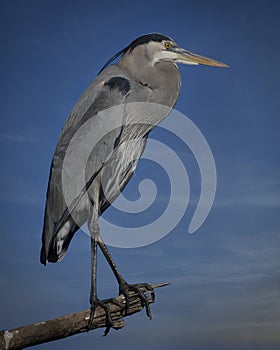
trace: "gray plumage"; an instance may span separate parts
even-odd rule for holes
[[[181,83],[177,63],[194,64],[204,64],[221,67],[227,66],[220,62],[197,55],[182,49],[170,38],[161,34],[154,33],[145,35],[135,40],[127,47],[115,55],[103,68],[99,74],[77,102],[69,116],[61,133],[52,161],[47,192],[41,254],[41,263],[54,262],[62,259],[74,234],[86,221],[92,237],[92,284],[90,301],[92,308],[91,323],[96,305],[100,304],[105,308],[104,303],[98,300],[96,294],[96,244],[100,246],[116,277],[123,293],[130,287],[119,273],[103,243],[99,233],[98,218],[114,200],[123,189],[133,174],[145,147],[148,135],[152,128],[163,120],[176,102],[179,94]],[[123,110],[124,125],[112,131],[102,139],[91,153],[87,163],[86,176],[86,188],[72,188],[72,203],[67,205],[62,190],[62,172],[65,155],[71,141],[77,132],[86,123],[91,120],[96,130],[105,123],[111,122],[100,118],[98,113],[122,104],[126,106]],[[144,102],[155,103],[166,108],[157,108],[149,115],[143,115],[143,111],[128,104],[132,102]],[[109,65],[117,56],[122,56],[117,64]],[[107,315],[107,329],[111,327],[110,315]],[[130,125],[132,120],[137,120],[138,124]],[[70,173],[66,176],[74,177],[79,175]],[[146,302],[147,314],[150,313]],[[88,197],[83,195],[86,189]]]
[[[82,224],[87,220],[88,208],[81,212],[79,225],[67,215],[64,215],[67,210],[62,191],[62,166],[66,150],[71,140],[79,128],[91,118],[96,118],[98,112],[120,104],[132,102],[150,102],[173,107],[178,97],[180,86],[180,76],[177,65],[172,62],[163,62],[146,70],[138,68],[143,67],[147,48],[142,44],[133,50],[133,54],[129,51],[124,54],[119,63],[108,67],[101,72],[81,97],[66,121],[57,145],[52,162],[47,195],[43,236],[43,245],[41,253],[41,261],[44,265],[47,261],[54,262],[62,259],[73,235]],[[93,154],[91,174],[105,173],[105,169],[101,169],[102,163],[110,161],[106,158],[112,155],[115,140],[110,133],[106,139],[107,149],[103,149],[101,160],[100,153]],[[65,235],[62,251],[57,255],[57,234],[66,220],[70,221],[69,233]],[[145,147],[147,134],[151,130],[138,130],[134,138],[142,138],[137,151],[140,157]],[[126,177],[120,180],[124,185],[128,182],[137,165],[135,161],[133,165],[126,173]],[[107,207],[108,201],[100,197],[100,216]],[[123,130],[120,142],[128,138],[127,131]],[[132,154],[125,154],[125,158],[131,158]],[[114,183],[117,179],[111,178],[110,181]],[[160,121],[166,116],[159,116]],[[169,86],[168,92],[164,87]],[[133,60],[135,54],[137,59]]]

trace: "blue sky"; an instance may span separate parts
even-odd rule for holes
[[[41,321],[88,307],[90,279],[90,241],[82,232],[76,235],[64,260],[60,263],[44,267],[39,264],[39,255],[45,195],[51,158],[61,129],[70,110],[107,60],[136,37],[154,31],[171,36],[181,47],[230,63],[231,69],[181,66],[182,88],[176,108],[193,120],[203,133],[211,147],[217,167],[218,183],[216,198],[210,215],[195,235],[187,235],[187,229],[196,205],[190,205],[182,220],[170,234],[160,241],[149,246],[135,249],[110,249],[122,272],[129,282],[172,282],[172,286],[157,291],[157,302],[152,306],[153,320],[149,321],[142,313],[128,319],[126,328],[118,332],[113,331],[104,339],[98,331],[39,346],[33,349],[91,349],[132,347],[136,350],[144,348],[209,350],[216,349],[276,349],[280,346],[279,219],[280,196],[279,135],[279,7],[276,1],[247,1],[241,2],[209,1],[143,1],[136,3],[129,1],[103,1],[97,4],[93,1],[0,1],[1,53],[0,61],[1,115],[0,142],[1,146],[0,221],[0,286],[0,329],[6,329]],[[198,172],[189,151],[173,137],[159,130],[154,130],[151,137],[162,140],[180,154],[189,172],[192,198],[194,203],[199,191]],[[153,170],[144,160],[126,189],[127,198],[137,199],[139,179],[147,177],[149,172],[154,173],[159,185],[159,197],[163,200],[166,194],[164,176],[156,166]],[[99,296],[110,297],[117,293],[117,286],[102,257],[100,257],[99,272]],[[127,226],[141,224],[143,217],[121,216],[110,208],[106,214],[107,219]],[[160,203],[151,209],[149,216],[156,215],[162,209]]]

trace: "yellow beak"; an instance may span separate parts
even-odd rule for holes
[[[202,64],[205,65],[217,67],[229,67],[228,65],[214,59],[199,55],[186,50],[179,48],[173,49],[175,53],[176,51],[177,57],[176,62],[185,64],[194,65]]]

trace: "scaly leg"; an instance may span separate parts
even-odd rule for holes
[[[106,314],[106,327],[104,335],[107,335],[109,331],[113,324],[110,312],[109,305],[104,301],[97,299],[97,286],[96,282],[97,278],[97,241],[99,234],[99,228],[97,223],[96,216],[94,213],[94,209],[93,207],[91,218],[88,225],[91,236],[91,257],[92,261],[91,268],[91,284],[90,301],[91,309],[90,316],[87,329],[89,331],[92,325],[96,308],[98,306],[102,307]]]
[[[151,319],[151,312],[148,300],[144,293],[144,292],[140,289],[144,287],[147,291],[151,291],[151,296],[154,301],[154,294],[153,289],[150,285],[146,283],[140,284],[128,284],[125,280],[120,273],[109,252],[107,248],[100,235],[99,234],[97,243],[105,257],[113,272],[118,282],[119,286],[119,294],[123,294],[126,300],[125,311],[127,313],[129,306],[129,291],[133,291],[138,294],[138,295],[141,300],[142,306],[146,308],[146,312],[147,316]]]
[[[91,280],[91,286],[90,299],[91,311],[88,326],[88,331],[91,328],[96,308],[98,306],[102,307],[106,314],[106,328],[104,334],[106,336],[113,325],[113,323],[108,302],[105,300],[99,300],[97,297],[96,276],[97,268],[97,245],[99,246],[114,274],[119,284],[119,293],[124,295],[126,303],[124,309],[125,313],[127,313],[129,308],[129,291],[134,291],[139,297],[144,308],[145,306],[147,315],[151,320],[151,313],[148,299],[145,295],[142,289],[144,289],[151,292],[152,299],[154,300],[154,294],[153,289],[148,283],[138,284],[128,284],[122,276],[119,271],[109,252],[100,235],[100,231],[98,223],[98,211],[97,209],[93,204],[90,218],[88,222],[88,226],[91,236],[91,255],[92,259]]]

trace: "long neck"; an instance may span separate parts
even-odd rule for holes
[[[127,70],[132,77],[140,83],[149,87],[153,92],[150,102],[161,104],[171,107],[173,107],[177,100],[179,94],[181,83],[180,74],[177,65],[171,62],[165,61],[153,65],[147,63],[146,57],[144,55],[135,53],[132,57],[131,53],[126,53],[121,59],[118,64],[118,65]],[[133,49],[137,50],[138,48]]]

